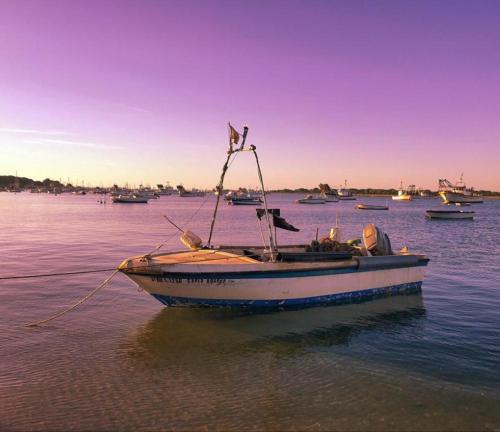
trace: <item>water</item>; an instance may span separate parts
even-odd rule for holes
[[[500,344],[499,221],[500,201],[490,201],[472,208],[477,211],[475,221],[429,221],[424,218],[424,209],[440,206],[438,200],[421,200],[410,203],[390,203],[390,211],[356,211],[352,201],[313,206],[293,204],[296,195],[271,195],[271,206],[280,208],[288,221],[302,230],[298,233],[279,231],[280,243],[309,242],[318,230],[325,235],[338,214],[346,238],[358,237],[364,224],[373,221],[389,234],[394,247],[426,252],[431,259],[421,295],[401,296],[358,304],[293,311],[252,314],[232,311],[164,309],[160,303],[137,288],[121,275],[80,308],[42,328],[25,328],[22,324],[50,316],[84,296],[102,281],[107,273],[0,282],[0,430],[210,430],[214,429],[277,430],[465,430],[500,429]],[[194,216],[189,227],[206,239],[214,198],[193,198],[163,197],[146,205],[97,204],[97,196],[44,195],[0,193],[0,242],[2,254],[1,276],[113,267],[126,257],[144,253],[174,234],[166,249],[180,248],[175,231],[163,218],[164,213],[180,223]],[[254,208],[222,206],[214,243],[261,243]],[[367,198],[356,201],[384,205],[385,198]]]

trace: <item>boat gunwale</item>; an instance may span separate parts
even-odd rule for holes
[[[156,268],[149,271],[136,271],[132,268],[125,267],[120,269],[123,273],[136,276],[151,277],[161,279],[166,277],[170,278],[185,279],[195,278],[212,279],[241,279],[274,278],[325,276],[337,274],[354,273],[359,273],[406,268],[421,267],[427,266],[429,259],[425,255],[413,254],[407,254],[403,255],[391,255],[391,257],[397,256],[404,257],[416,257],[417,259],[413,262],[404,261],[389,263],[381,263],[373,265],[364,265],[356,256],[349,260],[342,260],[331,262],[316,262],[312,263],[304,262],[282,263],[269,263],[269,265],[282,267],[286,268],[264,268],[268,266],[259,262],[259,268],[245,270],[231,271],[222,271],[218,270],[210,271],[192,271],[196,268],[186,269],[180,269],[179,266],[193,266],[193,264],[159,264]],[[171,271],[163,267],[173,267],[177,267]]]

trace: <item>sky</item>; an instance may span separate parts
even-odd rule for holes
[[[47,177],[88,185],[182,183],[187,187],[211,188],[217,183],[226,154],[228,121],[241,131],[244,124],[250,127],[248,142],[257,146],[267,188],[313,187],[324,182],[336,187],[346,179],[351,187],[391,188],[402,182],[436,190],[438,177],[457,181],[463,171],[465,183],[478,189],[500,190],[500,1],[422,0],[345,0],[161,1],[153,0],[0,0],[0,175],[18,175],[42,180]],[[246,152],[236,158],[227,177],[227,187],[256,186],[258,182],[253,159]]]

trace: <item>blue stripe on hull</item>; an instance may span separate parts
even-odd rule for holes
[[[283,308],[306,307],[327,304],[341,304],[357,302],[369,300],[374,298],[383,297],[400,294],[410,294],[420,292],[422,282],[409,283],[380,288],[371,289],[342,293],[321,296],[291,299],[265,300],[244,300],[210,299],[178,297],[167,296],[156,294],[152,294],[155,298],[167,306],[190,307],[226,307],[249,308]]]

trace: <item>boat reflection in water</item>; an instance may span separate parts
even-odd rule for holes
[[[142,365],[172,367],[179,361],[195,364],[208,354],[231,354],[239,356],[262,352],[299,354],[310,348],[349,344],[355,338],[367,332],[399,332],[402,327],[415,327],[415,321],[425,317],[426,313],[421,293],[382,298],[374,301],[338,306],[325,306],[306,309],[282,311],[258,311],[235,309],[164,309],[136,333],[134,339],[128,343],[126,349],[130,356],[141,362]],[[193,355],[197,351],[200,355]]]

